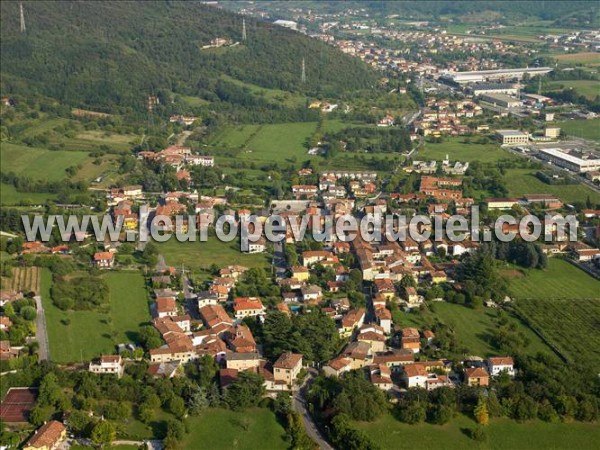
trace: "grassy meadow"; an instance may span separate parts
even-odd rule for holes
[[[600,143],[600,119],[592,119],[590,120],[571,120],[559,122],[556,125],[566,132],[568,135],[593,140]]]
[[[597,443],[600,438],[600,428],[599,424],[576,423],[548,423],[536,420],[524,423],[520,423],[507,419],[492,419],[487,427],[488,439],[486,443],[476,443],[466,433],[476,427],[475,421],[461,414],[445,425],[434,425],[425,423],[410,425],[398,421],[390,413],[372,423],[360,422],[354,424],[385,450],[436,450],[440,449],[451,450],[475,449],[488,450],[560,450],[570,448],[582,450],[591,450],[597,448]]]
[[[135,272],[112,272],[104,275],[110,289],[110,310],[108,314],[101,313],[97,311],[63,311],[54,306],[50,297],[50,291],[52,280],[50,272],[44,268],[41,277],[41,294],[46,316],[51,359],[58,363],[77,362],[81,359],[89,360],[103,353],[113,354],[116,344],[121,343],[136,342],[137,335],[140,325],[150,321],[149,301],[142,274]]]

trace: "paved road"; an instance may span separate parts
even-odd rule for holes
[[[313,380],[314,374],[310,371],[306,376],[301,388],[293,394],[292,408],[302,416],[304,427],[309,437],[318,445],[321,450],[334,450],[334,448],[328,443],[306,408],[305,393],[310,386]]]
[[[39,354],[39,360],[50,360],[49,346],[48,341],[47,328],[45,314],[43,307],[41,296],[34,296],[36,303],[37,314],[36,321],[36,338],[39,345],[38,356]]]
[[[279,279],[285,278],[285,276],[287,269],[287,264],[285,259],[284,248],[282,241],[274,243],[273,265],[275,272],[276,278]]]

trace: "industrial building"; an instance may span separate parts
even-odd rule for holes
[[[466,72],[449,72],[440,76],[441,80],[457,84],[473,83],[492,81],[518,79],[522,79],[525,73],[531,76],[542,75],[551,72],[553,69],[549,67],[535,67],[533,68],[499,69],[495,70],[472,71]]]
[[[550,162],[559,167],[565,168],[574,172],[581,173],[596,171],[600,170],[600,159],[594,159],[576,156],[575,154],[567,153],[556,148],[549,148],[547,149],[540,149],[538,154],[539,158]]]
[[[465,89],[469,92],[474,96],[478,96],[484,94],[500,94],[515,95],[519,92],[517,88],[514,84],[508,83],[477,83],[470,85]]]
[[[529,134],[518,130],[497,130],[496,135],[498,139],[502,145],[512,145],[527,144],[529,140]]]
[[[522,102],[518,99],[504,94],[497,94],[492,93],[488,94],[483,94],[479,96],[479,99],[495,106],[506,108],[514,108],[522,106]]]

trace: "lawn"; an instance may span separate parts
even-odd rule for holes
[[[430,327],[435,321],[439,321],[454,328],[460,346],[468,349],[469,353],[484,357],[498,354],[498,350],[491,344],[492,332],[495,326],[494,320],[499,312],[494,309],[475,310],[461,305],[443,302],[431,302],[429,310],[420,314],[395,312],[394,322],[402,326]],[[531,342],[526,350],[532,354],[539,352],[549,352],[550,350],[536,334],[517,318],[510,318]]]
[[[544,86],[551,90],[559,90],[572,88],[580,94],[586,97],[591,100],[595,99],[600,93],[600,81],[592,80],[562,80],[549,83]],[[600,56],[598,56],[598,57],[600,61]]]
[[[600,119],[592,119],[590,120],[570,120],[556,123],[556,125],[566,132],[568,135],[593,140],[600,143]]]
[[[40,193],[18,192],[14,186],[4,183],[0,183],[0,204],[4,206],[33,205],[45,204],[47,201],[55,198],[55,194],[47,193]]]
[[[414,156],[413,159],[420,160],[434,160],[441,161],[448,155],[451,161],[456,161],[467,162],[478,161],[486,163],[493,163],[500,160],[517,158],[515,156],[501,149],[498,144],[494,143],[483,144],[471,143],[463,143],[464,138],[449,138],[441,143],[426,143],[423,149],[419,150],[418,155]]]
[[[536,170],[528,169],[508,169],[505,174],[504,178],[508,191],[508,197],[519,197],[525,194],[544,193],[555,195],[559,197],[563,202],[570,203],[578,201],[586,201],[588,195],[592,202],[596,203],[600,202],[600,194],[592,190],[585,185],[581,184],[565,185],[553,185],[547,184],[535,177]]]
[[[141,324],[149,322],[151,318],[148,305],[148,296],[142,275],[136,272],[112,272],[104,275],[110,289],[110,312],[106,314],[95,311],[63,311],[54,306],[49,295],[52,280],[49,270],[43,270],[41,281],[41,293],[45,310],[48,329],[51,359],[57,363],[75,362],[89,360],[103,353],[113,354],[116,344],[121,343],[135,342],[138,330]]]
[[[270,410],[263,408],[255,408],[246,411],[238,412],[221,409],[209,409],[199,417],[193,417],[188,420],[190,433],[184,438],[181,447],[186,449],[203,448],[214,450],[226,449],[249,450],[256,450],[267,449],[272,450],[289,448],[289,443],[285,439],[285,430],[276,420],[275,416]]]
[[[157,243],[159,253],[164,257],[167,264],[179,267],[184,264],[185,268],[197,271],[206,270],[213,264],[223,267],[230,265],[237,264],[252,268],[257,267],[269,267],[270,260],[267,254],[245,254],[240,251],[240,245],[239,241],[235,240],[231,242],[221,242],[215,235],[209,235],[207,242],[198,241],[194,242],[180,242],[174,237],[163,243]]]
[[[521,270],[522,276],[518,277],[511,276],[509,288],[511,295],[518,299],[526,298],[565,299],[600,298],[600,282],[566,261],[551,257],[548,262],[548,267],[543,270],[537,269]]]
[[[488,436],[488,443],[476,443],[465,434],[466,430],[475,428],[475,422],[462,414],[443,426],[424,423],[415,425],[407,425],[396,420],[390,413],[372,423],[356,423],[357,428],[362,430],[385,450],[391,449],[398,450],[406,449],[431,450],[462,450],[467,448],[501,450],[531,450],[535,449],[554,450],[571,448],[580,450],[595,449],[600,438],[600,428],[597,424],[575,423],[546,423],[537,420],[521,424],[507,419],[493,419],[487,428]]]
[[[72,151],[54,151],[3,142],[0,147],[0,165],[3,172],[13,172],[19,175],[30,177],[31,179],[38,180],[58,181],[67,177],[66,168],[83,163],[88,157],[88,152]]]

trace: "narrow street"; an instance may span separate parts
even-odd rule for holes
[[[45,360],[49,360],[50,358],[47,330],[45,313],[42,302],[42,299],[39,295],[34,297],[36,304],[37,313],[36,322],[36,339],[39,344],[39,348],[38,352],[40,361]]]

